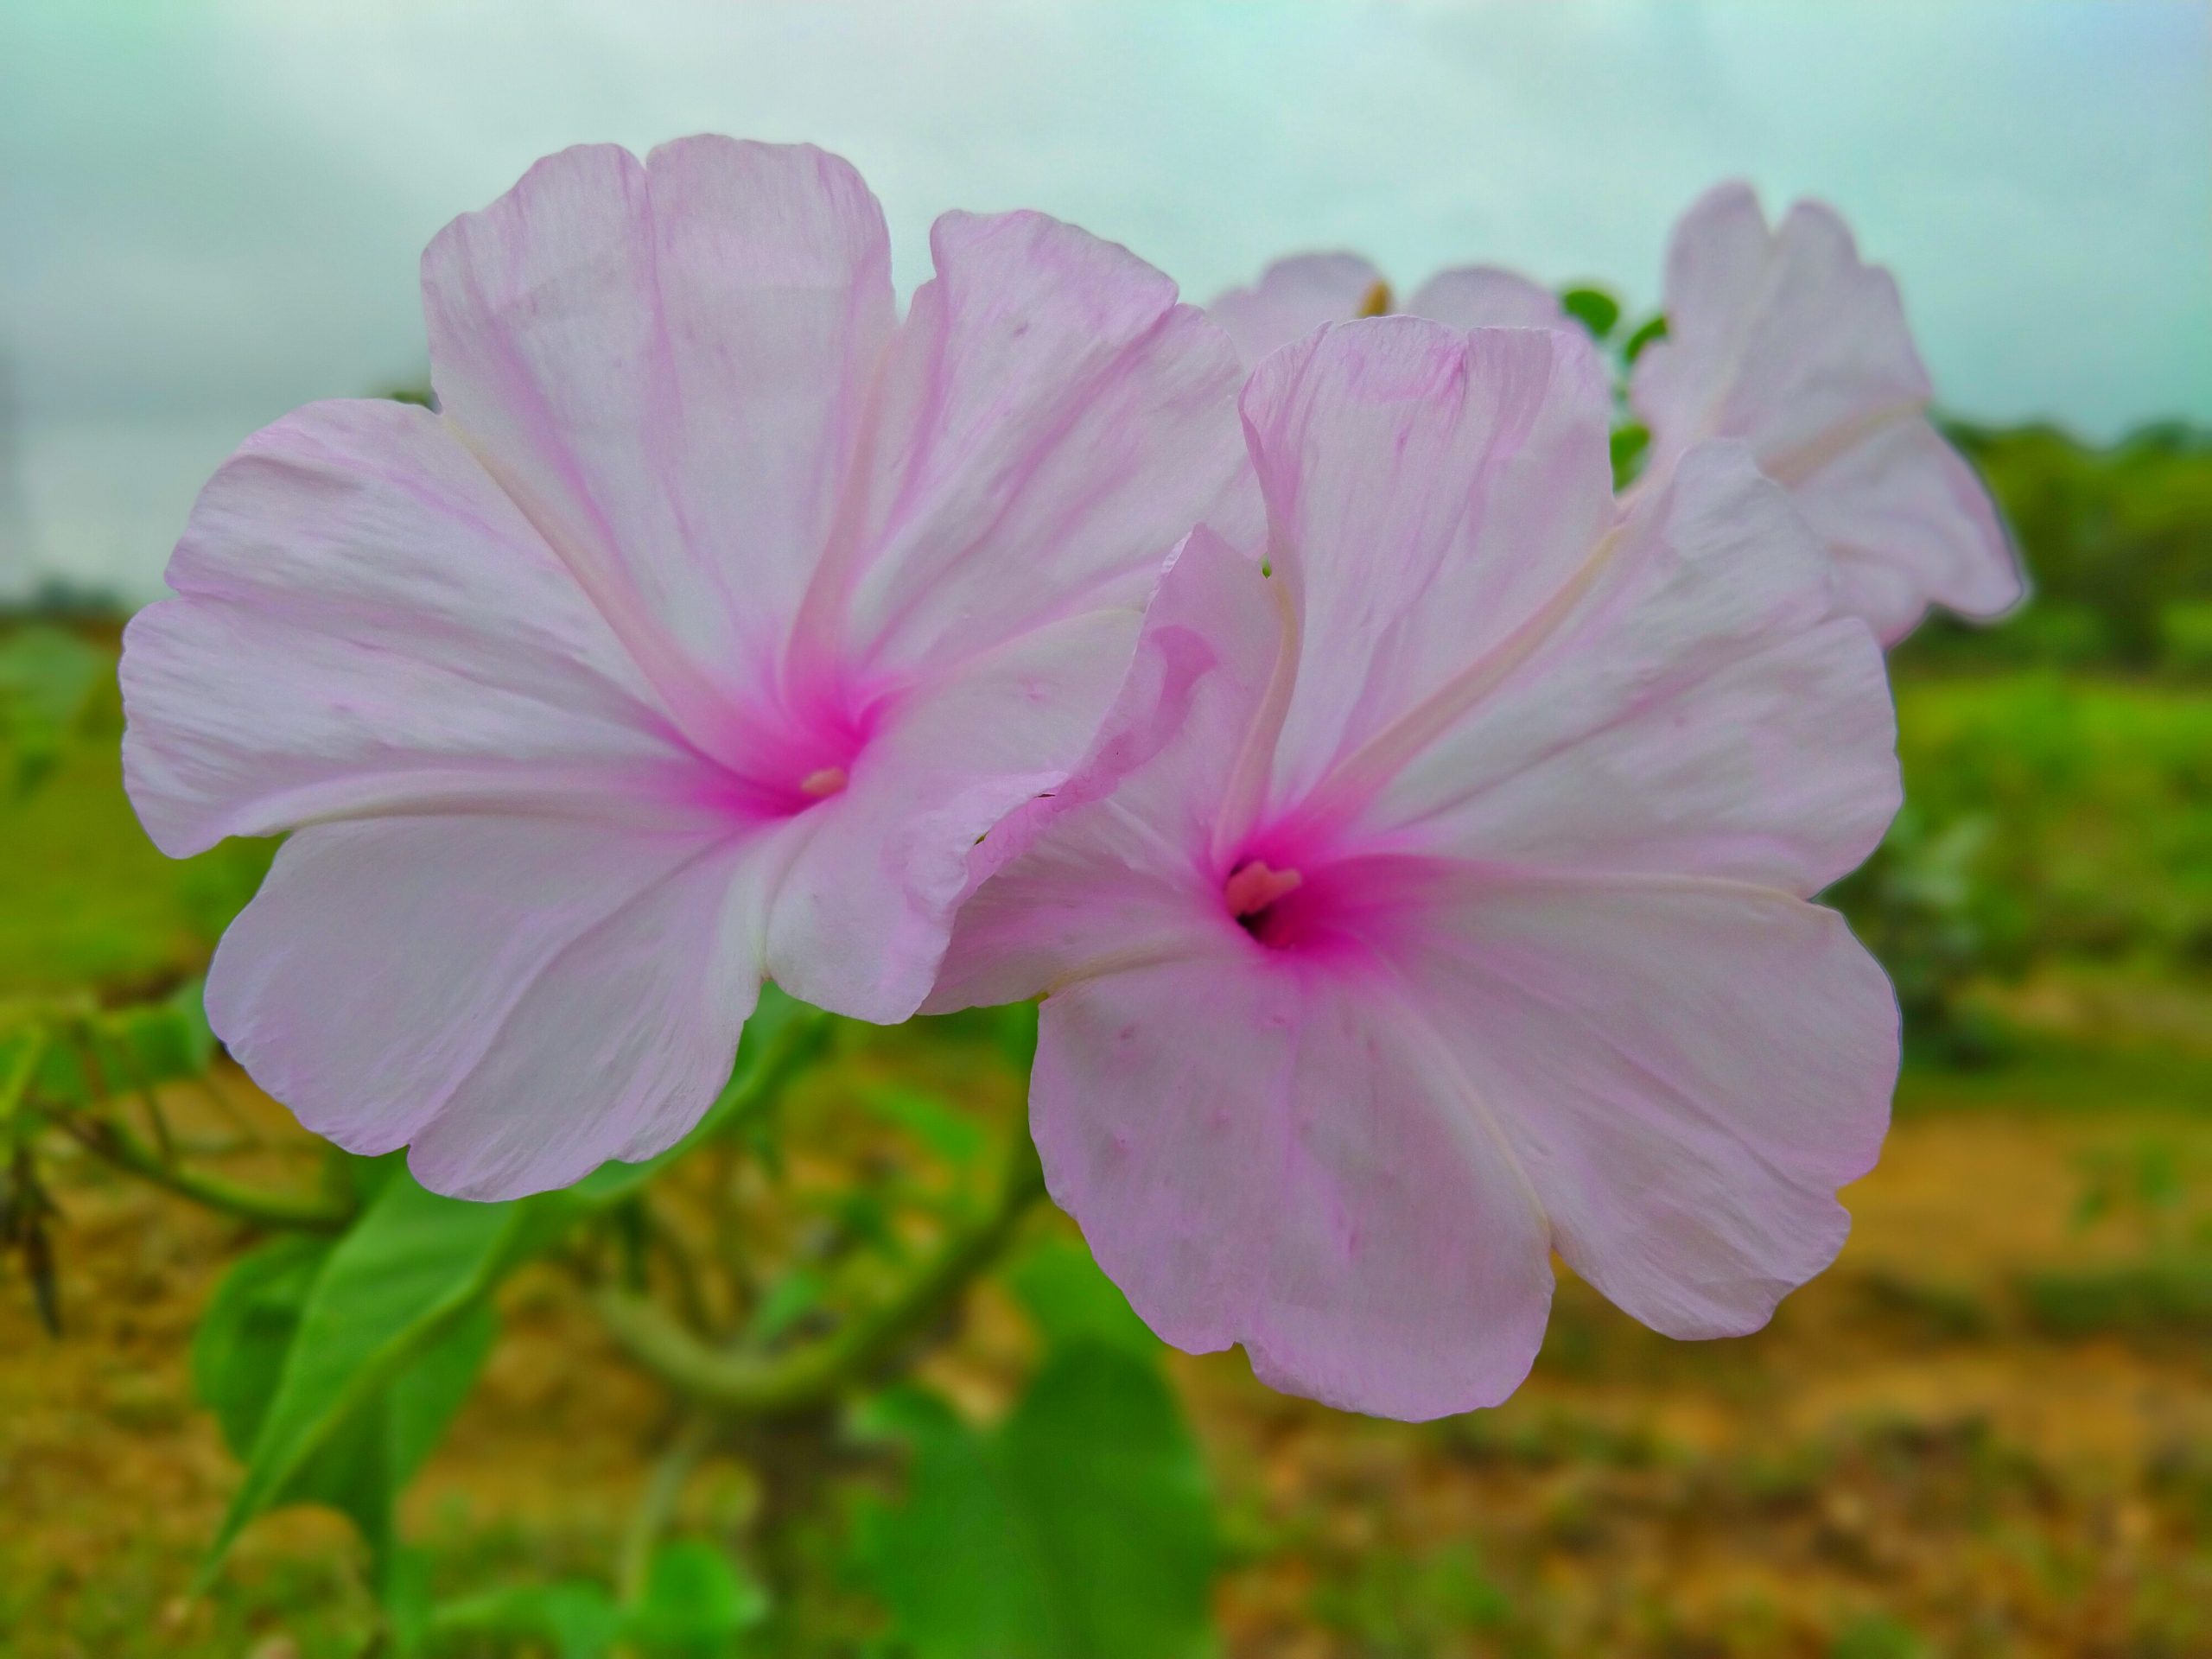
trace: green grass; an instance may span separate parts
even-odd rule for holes
[[[0,665],[13,675],[0,688],[0,998],[56,995],[89,988],[118,995],[149,989],[198,969],[231,917],[250,898],[267,867],[273,842],[232,842],[189,861],[170,861],[149,842],[123,791],[119,749],[123,722],[111,639],[35,629],[0,632]],[[66,686],[43,683],[37,672],[72,653],[73,677]],[[25,654],[26,644],[59,639],[63,648]],[[26,703],[25,686],[57,705]]]
[[[0,996],[51,995],[88,987],[118,988],[156,984],[196,967],[235,910],[250,896],[268,859],[265,845],[232,842],[193,861],[169,861],[148,841],[122,791],[118,757],[111,740],[85,742],[28,795],[0,804]]]
[[[2212,1335],[2212,1252],[2193,1249],[2157,1255],[2143,1261],[2105,1268],[2050,1270],[2022,1275],[2017,1290],[2036,1328],[2056,1338],[2075,1340],[2101,1334],[2161,1342],[2200,1351]]]
[[[2212,969],[2212,688],[2030,671],[2004,675],[1901,682],[1897,687],[1900,743],[1909,804],[1928,823],[1939,827],[1976,817],[1986,823],[1986,836],[1975,859],[1968,910],[1993,957],[2144,961],[2168,972]]]
[[[2005,1031],[2001,1036],[1996,1058],[1966,1068],[1929,1061],[1909,1061],[1900,1078],[1895,1105],[1899,1116],[1973,1109],[2101,1116],[2134,1109],[2197,1115],[2212,1109],[2212,1056],[2148,1040],[2122,1045],[2030,1032]]]

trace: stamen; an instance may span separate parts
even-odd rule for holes
[[[1235,869],[1224,885],[1224,897],[1232,915],[1240,918],[1254,916],[1302,885],[1302,874],[1294,868],[1276,871],[1262,861],[1255,860]]]
[[[1364,296],[1355,316],[1361,319],[1383,316],[1392,310],[1394,296],[1387,282],[1376,280]]]
[[[802,779],[798,786],[801,793],[810,798],[819,798],[834,795],[845,788],[849,780],[847,770],[840,766],[831,766],[817,770]]]

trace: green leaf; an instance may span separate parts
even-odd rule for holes
[[[1048,1344],[1056,1348],[1084,1341],[1096,1341],[1144,1360],[1157,1359],[1162,1344],[1130,1307],[1121,1290],[1097,1268],[1087,1248],[1063,1239],[1050,1239],[1028,1251],[1007,1270],[1011,1287]]]
[[[893,1616],[899,1637],[924,1659],[1123,1659],[1134,1654],[1160,1659],[1201,1651],[1207,1643],[1207,1610],[1218,1550],[1205,1477],[1192,1439],[1158,1369],[1108,1344],[1081,1340],[1056,1353],[1006,1422],[988,1433],[971,1429],[935,1397],[908,1389],[883,1398],[870,1414],[874,1427],[909,1441],[913,1455],[909,1495],[903,1507],[866,1514],[859,1538],[859,1565]]]
[[[1561,309],[1584,326],[1595,339],[1602,341],[1609,336],[1619,320],[1621,308],[1618,301],[1603,289],[1586,285],[1567,289],[1560,295]]]
[[[251,1441],[245,1476],[220,1526],[206,1571],[211,1573],[246,1522],[270,1508],[294,1500],[330,1502],[353,1516],[380,1554],[389,1549],[390,1499],[429,1452],[466,1392],[496,1330],[486,1298],[501,1276],[543,1237],[543,1211],[533,1205],[477,1205],[431,1194],[403,1173],[396,1173],[348,1232],[331,1244],[299,1305],[296,1325]],[[256,1275],[238,1294],[248,1311],[228,1319],[241,1348],[271,1341],[275,1306],[291,1285],[281,1258],[256,1256]],[[243,1425],[242,1386],[216,1389]]]
[[[1630,423],[1614,430],[1611,435],[1610,448],[1615,490],[1623,490],[1634,480],[1640,469],[1650,442],[1649,429],[1639,423]]]
[[[651,1559],[643,1594],[625,1621],[624,1634],[654,1659],[716,1659],[729,1652],[738,1637],[766,1619],[770,1605],[766,1592],[721,1551],[702,1540],[675,1540],[662,1546]]]
[[[54,1024],[31,1080],[32,1091],[46,1099],[84,1103],[203,1074],[213,1059],[216,1043],[202,1007],[205,981],[194,978],[164,998]],[[19,1052],[18,1038],[0,1045],[7,1055]]]
[[[570,1580],[542,1586],[521,1586],[499,1589],[440,1604],[430,1614],[427,1627],[433,1637],[474,1637],[543,1643],[561,1659],[607,1659],[623,1633],[623,1618],[610,1592],[589,1580]]]
[[[702,1540],[677,1540],[664,1544],[652,1554],[637,1603],[626,1611],[603,1586],[584,1579],[507,1586],[438,1604],[426,1624],[432,1637],[485,1637],[505,1643],[529,1642],[548,1645],[560,1659],[605,1659],[624,1643],[647,1659],[722,1659],[743,1634],[765,1621],[771,1605],[766,1590],[720,1550]]]
[[[101,1016],[93,1023],[93,1035],[108,1084],[116,1090],[144,1087],[202,1075],[213,1060],[217,1043],[204,1012],[204,979],[193,979],[161,1001],[133,1005]]]
[[[242,1277],[209,1349],[235,1350],[234,1361],[211,1360],[211,1401],[251,1433],[232,1437],[245,1450],[246,1474],[221,1525],[205,1572],[211,1573],[248,1521],[281,1503],[330,1502],[354,1516],[382,1559],[391,1555],[390,1501],[431,1448],[467,1390],[497,1329],[486,1299],[502,1277],[585,1216],[622,1201],[677,1158],[772,1093],[783,1069],[805,1056],[826,1028],[827,1017],[770,989],[748,1027],[730,1082],[699,1127],[674,1149],[644,1165],[608,1164],[571,1190],[508,1204],[476,1204],[430,1194],[406,1173],[402,1157],[347,1160],[345,1173],[365,1201],[359,1217],[312,1268],[297,1257],[273,1255]],[[233,1376],[249,1355],[275,1382],[256,1400]],[[282,1333],[285,1298],[299,1298],[289,1338]]]
[[[971,1166],[985,1151],[989,1139],[982,1125],[940,1096],[912,1087],[885,1084],[864,1086],[856,1092],[855,1100],[875,1116],[909,1135],[924,1147],[957,1166]]]
[[[1632,366],[1648,346],[1668,336],[1669,326],[1665,314],[1654,314],[1639,326],[1628,338],[1622,349],[1623,360]]]
[[[307,1460],[280,1493],[276,1504],[321,1503],[348,1516],[370,1546],[373,1579],[379,1595],[389,1598],[398,1556],[395,1507],[399,1495],[426,1459],[468,1393],[498,1333],[497,1316],[486,1304],[471,1307],[452,1329],[437,1338],[382,1394],[350,1415]]]
[[[497,1331],[490,1307],[479,1304],[379,1392],[346,1415],[287,1478],[262,1507],[320,1503],[348,1515],[371,1545],[380,1578],[393,1560],[392,1505],[397,1493],[423,1461],[469,1389]],[[213,1411],[232,1451],[250,1460],[266,1429],[272,1403],[296,1357],[302,1325],[340,1244],[328,1240],[285,1237],[265,1245],[237,1262],[212,1297],[194,1340],[192,1361],[195,1392]]]
[[[238,1260],[219,1285],[203,1313],[191,1344],[191,1371],[195,1394],[214,1414],[227,1446],[241,1459],[251,1453],[297,1329],[302,1309],[333,1246],[333,1240],[295,1235],[276,1238]]]
[[[780,1274],[770,1287],[746,1323],[745,1337],[749,1344],[770,1345],[791,1332],[802,1319],[825,1304],[830,1287],[828,1276],[817,1269],[800,1266]]]
[[[331,1179],[339,1191],[349,1196],[357,1209],[365,1210],[393,1179],[407,1179],[407,1150],[403,1148],[382,1154],[365,1155],[346,1152],[334,1145],[329,1150],[338,1163]]]

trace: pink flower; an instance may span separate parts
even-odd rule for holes
[[[1703,440],[1720,435],[1745,441],[1767,474],[1784,486],[1836,563],[1838,608],[1865,619],[1886,645],[1908,633],[1933,603],[1978,619],[2003,613],[2022,597],[2023,578],[1980,482],[1926,418],[1931,391],[1889,274],[1861,262],[1847,226],[1823,205],[1800,201],[1771,232],[1752,190],[1737,182],[1717,188],[1692,207],[1675,228],[1669,254],[1664,296],[1669,334],[1640,355],[1632,378],[1632,404],[1654,435],[1648,477],[1659,476]]]
[[[1400,311],[1458,327],[1566,326],[1556,295],[1524,277],[1496,267],[1472,266],[1447,270],[1433,276],[1400,307],[1389,283],[1370,263],[1354,254],[1340,252],[1295,256],[1270,264],[1255,286],[1224,292],[1208,308],[1209,315],[1230,334],[1244,363],[1253,365],[1279,346],[1297,340],[1324,324]]]
[[[1700,446],[1617,522],[1609,484],[1607,381],[1588,346],[1565,331],[1443,329],[1394,318],[1335,326],[1267,359],[1243,393],[1243,415],[1270,524],[1262,562],[1200,529],[1183,544],[1147,616],[1135,665],[1091,752],[1064,787],[991,833],[931,1007],[944,1009],[1046,992],[1031,1116],[1052,1192],[1154,1330],[1193,1351],[1241,1342],[1270,1384],[1349,1408],[1418,1419],[1499,1402],[1527,1373],[1548,1316],[1553,1249],[1619,1306],[1661,1332],[1691,1338],[1748,1332],[1835,1255],[1848,1224],[1833,1194],[1875,1160],[1897,1061],[1897,1014],[1885,978],[1834,913],[1807,900],[1873,848],[1899,798],[1882,655],[1863,623],[1831,615],[1827,564],[1783,495],[1734,442]]]
[[[495,1198],[572,1182],[607,1158],[643,1159],[680,1136],[715,1095],[764,974],[805,1001],[877,1021],[911,1014],[935,975],[972,844],[1012,806],[1053,786],[1090,736],[1123,671],[1163,558],[1239,474],[1232,348],[1158,273],[1120,249],[1039,215],[945,216],[931,234],[937,274],[896,316],[881,211],[850,166],[817,150],[695,137],[638,159],[611,146],[567,150],[434,240],[422,275],[440,414],[381,401],[314,404],[251,438],[201,495],[168,572],[177,595],[133,620],[124,656],[129,792],[156,843],[182,856],[230,836],[291,832],[261,893],[222,941],[207,990],[214,1027],[259,1082],[316,1131],[362,1153],[410,1145],[416,1175],[439,1192]]]

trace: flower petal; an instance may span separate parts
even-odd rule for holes
[[[1855,866],[1877,843],[1900,801],[1893,709],[1880,652],[1861,623],[1828,613],[1828,575],[1818,548],[1778,488],[1759,474],[1741,446],[1715,442],[1687,456],[1662,494],[1643,496],[1584,588],[1549,633],[1387,784],[1365,818],[1410,846],[1468,857],[1594,870],[1669,871],[1731,877],[1809,895]]]
[[[207,991],[210,1023],[245,1067],[308,1128],[358,1153],[379,1154],[413,1142],[415,1173],[434,1191],[499,1199],[569,1184],[609,1157],[646,1157],[696,1122],[726,1077],[743,1022],[757,997],[761,873],[773,867],[772,845],[630,833],[577,823],[451,816],[315,826],[288,840],[261,892],[223,938]]]
[[[1394,953],[1425,998],[1475,1093],[1491,1104],[1543,1204],[1560,1255],[1619,1306],[1656,1330],[1682,1338],[1738,1335],[1764,1325],[1781,1296],[1826,1268],[1842,1243],[1849,1222],[1834,1193],[1872,1167],[1885,1130],[1898,1058],[1898,1014],[1886,978],[1834,912],[1770,891],[1732,883],[1664,877],[1560,877],[1488,870],[1432,885],[1409,909],[1409,938]]]
[[[1556,293],[1515,272],[1497,267],[1478,265],[1446,270],[1433,276],[1401,308],[1408,314],[1461,329],[1491,327],[1552,327],[1568,326]]]
[[[1564,331],[1494,329],[1462,333],[1407,317],[1341,324],[1269,358],[1253,375],[1242,400],[1252,455],[1269,515],[1269,556],[1294,585],[1304,628],[1298,677],[1275,760],[1278,798],[1303,797],[1339,762],[1446,688],[1468,663],[1524,626],[1586,563],[1613,512],[1607,444],[1610,394],[1602,367],[1585,341]]]
[[[1838,610],[1864,619],[1885,645],[1910,632],[1931,601],[1963,616],[1985,619],[2002,613],[2021,600],[2025,586],[1986,488],[1973,469],[1925,419],[1891,423],[1807,474],[1792,489],[1793,500],[1835,557]]]
[[[912,1015],[928,993],[945,950],[955,907],[968,889],[969,854],[1011,810],[1057,786],[1102,717],[1139,627],[1135,611],[1096,609],[1033,631],[963,664],[958,673],[899,698],[874,733],[844,789],[797,819],[793,859],[773,891],[767,945],[769,971],[781,987],[801,999],[852,1016],[892,1024]]]
[[[1838,599],[1891,642],[1909,630],[1932,601],[1973,616],[1995,615],[2018,600],[2023,586],[2018,566],[1983,493],[1925,418],[1931,391],[1889,273],[1862,263],[1847,227],[1825,206],[1799,202],[1771,234],[1749,188],[1733,183],[1713,190],[1684,214],[1670,245],[1666,287],[1669,333],[1639,356],[1630,388],[1634,406],[1655,434],[1648,476],[1661,478],[1696,442],[1718,435],[1750,443],[1764,469],[1796,493],[1845,572]]]
[[[772,666],[828,536],[861,431],[867,390],[895,320],[881,211],[850,166],[814,149],[696,137],[663,147],[645,162],[612,145],[572,149],[540,162],[505,198],[447,226],[424,253],[423,283],[435,381],[443,409],[607,615],[693,741],[727,760],[741,741],[722,728],[730,677]]]
[[[1552,1290],[1546,1225],[1484,1108],[1433,1034],[1383,987],[1308,977],[1256,961],[1263,948],[1243,939],[1239,951],[1078,981],[1046,1001],[1032,1089],[1032,1124],[1053,1198],[1080,1223],[1098,1261],[1156,1333],[1192,1352],[1243,1343],[1262,1382],[1340,1408],[1417,1421],[1498,1402],[1524,1378],[1540,1344]]]
[[[320,818],[507,803],[595,811],[612,800],[636,800],[639,812],[676,811],[699,764],[676,740],[635,666],[565,569],[435,414],[401,404],[364,401],[311,404],[251,437],[203,490],[168,571],[179,596],[142,610],[127,628],[120,673],[128,721],[123,754],[128,791],[155,842],[174,856],[197,853],[228,835],[264,835]]]
[[[1379,294],[1387,303],[1389,289],[1379,271],[1366,259],[1345,251],[1295,256],[1271,264],[1254,286],[1229,290],[1215,299],[1206,311],[1229,334],[1243,364],[1254,365],[1278,347],[1297,340],[1323,325],[1365,315]]]
[[[880,671],[906,675],[996,647],[1027,631],[1086,610],[1142,607],[1168,552],[1193,524],[1217,517],[1237,489],[1245,469],[1233,400],[1241,376],[1227,340],[1194,308],[1177,304],[1173,283],[1123,249],[1035,213],[944,215],[931,232],[938,276],[917,292],[887,365],[850,582],[849,645]]]
[[[1103,963],[1171,956],[1234,931],[1221,906],[1210,856],[1213,822],[1285,643],[1278,591],[1253,561],[1202,529],[1180,548],[1145,617],[1134,661],[1084,759],[1050,796],[1026,804],[995,827],[967,861],[974,894],[961,907],[929,1012],[1012,1001],[1045,991],[1064,976]]]
[[[1663,298],[1668,333],[1647,344],[1634,365],[1630,396],[1637,412],[1653,429],[1655,446],[1649,462],[1655,467],[1719,431],[1719,416],[1730,400],[1732,378],[1739,372],[1742,347],[1757,325],[1771,265],[1771,240],[1758,197],[1747,184],[1732,181],[1713,188],[1690,207],[1675,226],[1668,248]]]

